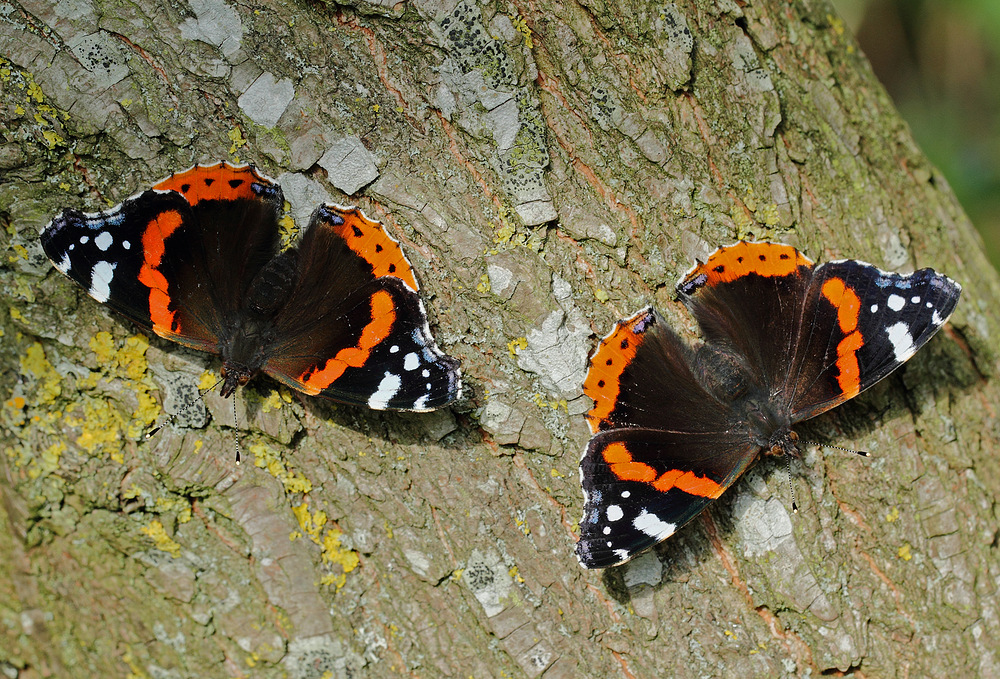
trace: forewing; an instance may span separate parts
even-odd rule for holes
[[[930,269],[922,269],[908,275],[886,272],[864,262],[846,260],[826,263],[817,268],[808,291],[807,316],[803,321],[785,397],[791,405],[792,419],[798,421],[817,415],[857,395],[897,369],[935,334],[954,311],[961,293],[961,286],[949,278]]]
[[[728,415],[726,407],[706,391],[693,373],[694,353],[673,331],[655,309],[647,308],[618,323],[609,335],[603,339],[590,359],[590,368],[584,382],[584,393],[594,399],[595,405],[587,415],[592,432],[623,427],[643,427],[680,431],[716,431],[724,427]]]
[[[457,399],[462,394],[458,361],[443,354],[432,337],[411,268],[397,242],[386,234],[379,223],[364,218],[358,209],[324,205],[315,214],[298,247],[299,272],[294,290],[274,321],[276,338],[263,369],[280,381],[302,391],[348,403],[363,404],[373,408],[422,411],[438,408]]]
[[[576,550],[580,563],[589,568],[605,568],[622,563],[669,537],[701,512],[739,477],[755,459],[758,451],[745,430],[694,433],[642,428],[604,430],[592,437],[581,462],[581,476],[585,499],[584,515],[580,523],[580,537]]]
[[[149,331],[187,346],[217,353],[224,324],[231,323],[252,276],[274,255],[278,244],[277,214],[282,202],[280,188],[248,167],[238,168],[223,164],[209,167],[198,166],[171,178],[107,211],[90,214],[68,209],[44,228],[41,237],[43,248],[56,267],[86,289],[89,294]]]

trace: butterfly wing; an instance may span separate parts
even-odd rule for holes
[[[816,268],[806,298],[806,316],[802,322],[789,378],[785,388],[785,397],[790,404],[793,421],[805,420],[836,406],[870,387],[898,368],[934,335],[955,310],[962,288],[958,283],[930,269],[922,269],[908,275],[886,272],[864,262],[844,260],[826,263]]]
[[[399,244],[386,233],[380,223],[367,219],[359,209],[325,205],[316,211],[297,248],[298,267],[297,280],[288,300],[274,320],[276,342],[266,350],[269,358],[262,368],[275,379],[309,394],[320,395],[342,402],[368,405],[373,408],[422,411],[437,408],[457,399],[462,394],[458,362],[442,353],[431,335],[413,271]]]
[[[593,354],[583,390],[596,401],[587,418],[594,434],[582,458],[580,467],[585,503],[576,555],[587,568],[603,568],[627,561],[643,550],[669,537],[722,494],[754,460],[760,447],[754,444],[745,423],[734,420],[731,409],[706,390],[692,371],[695,352],[680,339],[651,307],[617,324]]]
[[[580,524],[581,535],[576,550],[580,563],[589,568],[604,568],[620,564],[667,538],[700,513],[734,483],[755,459],[757,449],[747,437],[720,431],[709,432],[673,431],[643,428],[628,428],[600,432],[591,439],[581,461],[581,475],[585,498],[585,512]]]
[[[732,246],[720,248],[704,262],[692,268],[677,285],[678,293],[697,321],[707,343],[741,357],[747,362],[747,372],[765,389],[785,383],[789,368],[789,361],[798,340],[807,289],[812,278],[813,263],[791,246],[781,244],[740,242]]]
[[[90,214],[68,209],[46,226],[41,235],[43,248],[56,267],[87,290],[88,294],[151,332],[189,347],[219,353],[220,337],[235,315],[250,280],[276,252],[279,241],[277,219],[283,200],[279,187],[249,166],[237,167],[222,163],[214,166],[199,166],[175,175],[107,211]]]

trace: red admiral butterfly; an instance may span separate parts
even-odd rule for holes
[[[762,454],[794,454],[797,437],[790,427],[845,402],[890,374],[930,339],[953,312],[961,292],[960,284],[927,268],[908,275],[885,272],[869,264],[852,260],[833,261],[817,266],[790,245],[743,242],[717,250],[705,263],[697,263],[677,284],[677,292],[699,324],[706,343],[691,347],[680,339],[652,307],[616,324],[594,353],[583,389],[596,403],[587,415],[593,434],[580,463],[585,505],[576,552],[584,567],[603,568],[622,563],[675,533],[716,499]]]
[[[90,296],[161,337],[223,357],[221,395],[228,396],[260,371],[301,392],[378,409],[424,411],[439,408],[461,397],[459,362],[441,353],[431,334],[412,267],[399,246],[378,222],[369,220],[359,209],[321,204],[294,246],[281,251],[279,221],[285,203],[280,186],[251,167],[220,163],[179,172],[109,210],[90,214],[68,208],[45,227],[40,236],[44,251],[58,269],[86,289]]]

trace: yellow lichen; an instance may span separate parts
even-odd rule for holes
[[[35,403],[40,404],[52,403],[61,394],[61,378],[48,360],[40,343],[36,342],[27,348],[25,355],[20,360],[21,373],[33,378],[37,382]]]
[[[159,550],[172,555],[176,558],[180,556],[181,550],[181,546],[168,535],[162,523],[158,520],[153,520],[148,525],[141,528],[140,531],[152,540],[154,547]]]
[[[155,509],[158,514],[172,513],[176,513],[178,523],[186,523],[190,521],[192,517],[192,512],[190,503],[186,500],[178,497],[159,497],[155,503]]]
[[[284,405],[285,401],[276,390],[272,390],[262,402],[261,407],[262,412],[267,413],[278,410]]]
[[[533,49],[533,43],[532,30],[527,24],[525,19],[519,15],[516,14],[508,15],[515,29],[523,36],[525,48]]]
[[[52,473],[58,469],[61,456],[67,449],[65,442],[60,441],[51,445],[42,451],[37,467],[42,475],[47,475]]]
[[[24,397],[20,396],[15,396],[4,403],[4,408],[3,419],[9,426],[20,427],[26,422],[26,401]]]
[[[912,558],[912,549],[910,543],[904,543],[898,550],[898,557],[905,561],[910,561]]]
[[[239,149],[246,145],[247,141],[243,134],[242,129],[235,127],[228,131],[227,136],[232,143],[228,152],[232,155],[235,155]]]
[[[521,351],[527,348],[527,341],[526,337],[519,337],[508,342],[507,347],[511,356],[516,356],[520,350]]]
[[[116,350],[112,335],[106,331],[101,331],[92,336],[88,344],[90,348],[94,351],[96,359],[99,365],[106,365],[111,364],[115,356]]]
[[[315,544],[320,544],[320,535],[328,520],[325,511],[319,510],[311,514],[308,503],[304,503],[291,508],[296,519],[303,533],[309,537]]]
[[[218,376],[216,373],[209,371],[205,371],[199,378],[198,389],[202,391],[208,390],[215,386],[219,380]]]
[[[276,452],[263,443],[256,443],[250,446],[250,452],[254,455],[254,465],[269,472],[272,476],[281,481],[286,491],[290,493],[309,493],[312,489],[312,484],[304,475],[298,472],[288,470],[284,462]]]
[[[541,393],[537,393],[532,396],[532,399],[537,406],[541,408],[549,408],[555,410],[563,409],[568,415],[568,401],[565,399],[547,400]]]
[[[322,544],[323,548],[322,557],[323,563],[330,566],[339,565],[342,573],[328,573],[321,580],[321,584],[334,586],[339,590],[346,582],[346,575],[357,567],[360,562],[359,554],[355,551],[342,547],[341,541],[342,531],[335,529],[329,529],[324,536]]]
[[[84,416],[81,422],[81,434],[76,440],[77,444],[91,455],[96,455],[100,452],[106,452],[113,461],[120,463],[124,463],[124,452],[121,445],[121,437],[124,426],[123,416],[104,399],[88,399],[83,404]]]

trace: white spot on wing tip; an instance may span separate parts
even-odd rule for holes
[[[102,231],[94,238],[94,244],[103,252],[108,250],[114,242],[112,235],[106,231]]]
[[[913,344],[913,339],[908,327],[905,323],[899,322],[886,328],[886,333],[893,347],[895,359],[900,362],[905,361],[915,353],[915,348]]]
[[[614,522],[620,520],[624,515],[623,511],[620,506],[616,505],[609,505],[606,510],[606,514],[609,521]]]
[[[887,306],[894,311],[900,311],[905,304],[905,299],[900,296],[895,294],[891,294],[887,300]]]
[[[68,253],[65,253],[62,259],[58,262],[54,262],[54,266],[61,272],[64,274],[68,274],[68,273],[71,268],[71,263],[70,258]]]
[[[106,303],[110,296],[110,285],[114,277],[114,272],[117,265],[106,261],[99,261],[94,266],[91,273],[91,286],[87,293],[99,302]]]
[[[677,528],[676,524],[672,524],[664,521],[654,514],[650,513],[644,509],[633,521],[634,528],[651,537],[661,540],[671,536]]]
[[[413,352],[407,353],[404,358],[404,369],[408,371],[414,370],[420,366],[420,360],[417,354]]]
[[[393,398],[399,390],[401,383],[401,377],[387,371],[380,382],[376,391],[370,398],[368,402],[369,407],[380,410],[386,408],[389,400]]]

